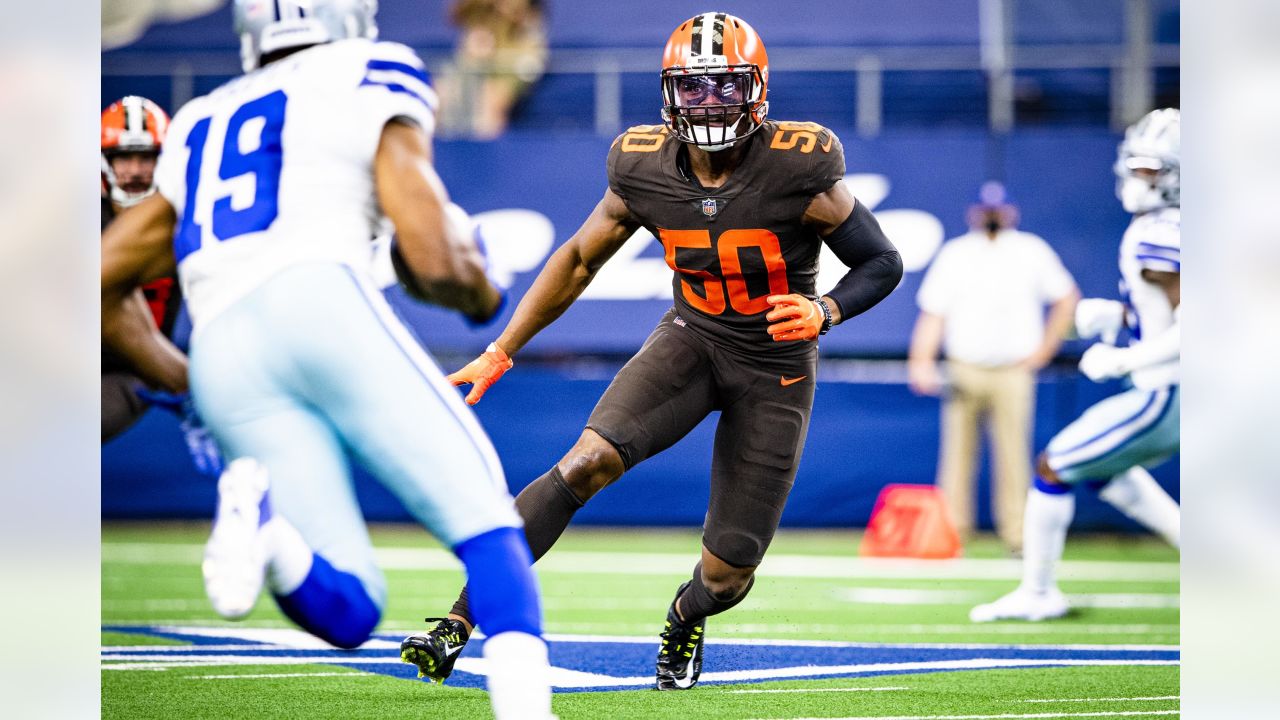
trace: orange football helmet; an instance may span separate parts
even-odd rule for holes
[[[118,177],[112,165],[111,158],[128,153],[137,153],[154,157],[160,152],[169,123],[169,116],[154,101],[138,96],[126,96],[110,105],[101,115],[101,137],[102,171],[110,188],[112,200],[124,207],[132,206],[155,191],[153,173],[145,173],[144,187],[138,187],[139,181],[132,179],[126,181]]]
[[[742,19],[730,14],[709,12],[698,15],[682,23],[671,35],[664,50],[662,76],[663,107],[662,116],[665,124],[679,139],[710,151],[728,148],[760,127],[767,115],[768,60],[763,42],[754,29]]]

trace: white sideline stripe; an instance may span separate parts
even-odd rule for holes
[[[1180,700],[1180,696],[1173,696],[1134,697],[1114,698],[1085,698],[1055,699],[1029,699],[1018,701],[1026,703],[1055,703],[1078,702],[1118,702],[1141,701],[1161,701]]]
[[[301,673],[230,674],[189,676],[184,679],[193,680],[253,679],[297,678],[316,677],[339,677],[362,678],[374,678],[380,675],[359,671],[351,671],[347,672],[323,672]]]
[[[729,694],[765,694],[788,693],[817,693],[840,692],[870,692],[893,691],[903,691],[911,689],[907,687],[868,687],[866,688],[843,688],[785,689],[755,690],[735,690],[729,691]]]
[[[989,600],[990,592],[962,590],[937,590],[906,588],[846,588],[833,593],[837,599],[852,603],[884,605],[967,605]],[[1107,608],[1115,609],[1134,608],[1180,608],[1180,595],[1171,593],[1097,593],[1093,594],[1068,594],[1069,603],[1074,607]]]
[[[1015,717],[1071,717],[1131,717],[1137,715],[1180,715],[1182,710],[1130,710],[1110,712],[1029,712],[1027,714],[981,715],[872,715],[860,717],[797,717],[797,720],[994,720],[1015,719]]]
[[[852,543],[849,556],[771,555],[762,562],[760,573],[764,576],[859,579],[878,578],[948,580],[1020,580],[1022,564],[1018,559],[975,559],[935,560],[864,558],[853,556]],[[691,556],[686,553],[644,553],[569,551],[550,553],[538,562],[539,573],[655,575],[687,575]],[[1116,562],[1075,560],[1059,564],[1059,580],[1177,582],[1180,578],[1179,564],[1172,562]],[[102,561],[129,564],[173,563],[199,565],[204,546],[192,544],[106,543],[102,547]],[[461,570],[461,565],[451,553],[441,548],[376,548],[375,553],[379,565],[386,570]]]

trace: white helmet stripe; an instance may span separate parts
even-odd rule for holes
[[[716,13],[712,12],[708,12],[701,15],[701,45],[699,49],[699,54],[705,57],[713,54],[713,41]]]

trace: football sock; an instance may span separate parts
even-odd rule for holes
[[[288,595],[302,585],[311,569],[313,552],[296,528],[280,514],[274,514],[264,525],[263,529],[268,561],[266,579],[267,588],[275,595]]]
[[[540,559],[558,539],[584,501],[578,498],[568,486],[558,468],[554,468],[531,483],[518,494],[515,500],[516,509],[524,521],[524,535],[534,560]],[[469,589],[464,587],[451,612],[475,624],[469,606]]]
[[[1029,492],[1024,514],[1023,563],[1022,588],[1038,593],[1044,593],[1056,588],[1056,566],[1061,558],[1068,528],[1074,515],[1075,497],[1071,487],[1063,485],[1047,483],[1038,477]]]
[[[521,632],[509,631],[489,636],[485,642],[483,652],[487,667],[486,682],[496,720],[548,720],[554,717],[551,713],[551,695],[547,647],[544,641],[536,636]]]
[[[701,576],[702,562],[695,564],[691,583],[677,599],[677,606],[684,622],[689,623],[701,621],[707,617],[727,611],[741,602],[752,589],[755,579],[754,575],[750,578],[745,587],[737,596],[729,600],[717,599],[704,584]]]
[[[465,541],[455,547],[454,551],[465,566],[472,603],[471,611],[477,625],[481,626],[490,637],[507,632],[517,632],[535,636],[541,636],[541,612],[536,580],[531,567],[532,559],[519,528],[497,528]]]
[[[1176,548],[1180,546],[1180,507],[1156,482],[1149,472],[1138,465],[1115,476],[1099,491],[1099,496],[1128,516],[1156,533]]]
[[[301,584],[289,594],[273,594],[282,612],[305,630],[338,647],[350,649],[357,647],[370,637],[380,618],[380,611],[356,576],[336,569],[321,555],[313,553],[309,570]]]

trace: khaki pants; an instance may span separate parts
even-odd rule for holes
[[[979,424],[985,420],[993,447],[993,478],[992,499],[996,530],[1003,542],[1013,551],[1021,551],[1023,513],[1032,467],[1031,447],[1035,390],[1034,373],[1018,366],[987,367],[949,360],[951,383],[949,396],[942,403],[942,438],[937,483],[947,500],[955,526],[963,539],[972,532],[975,522],[975,473],[979,451]]]

